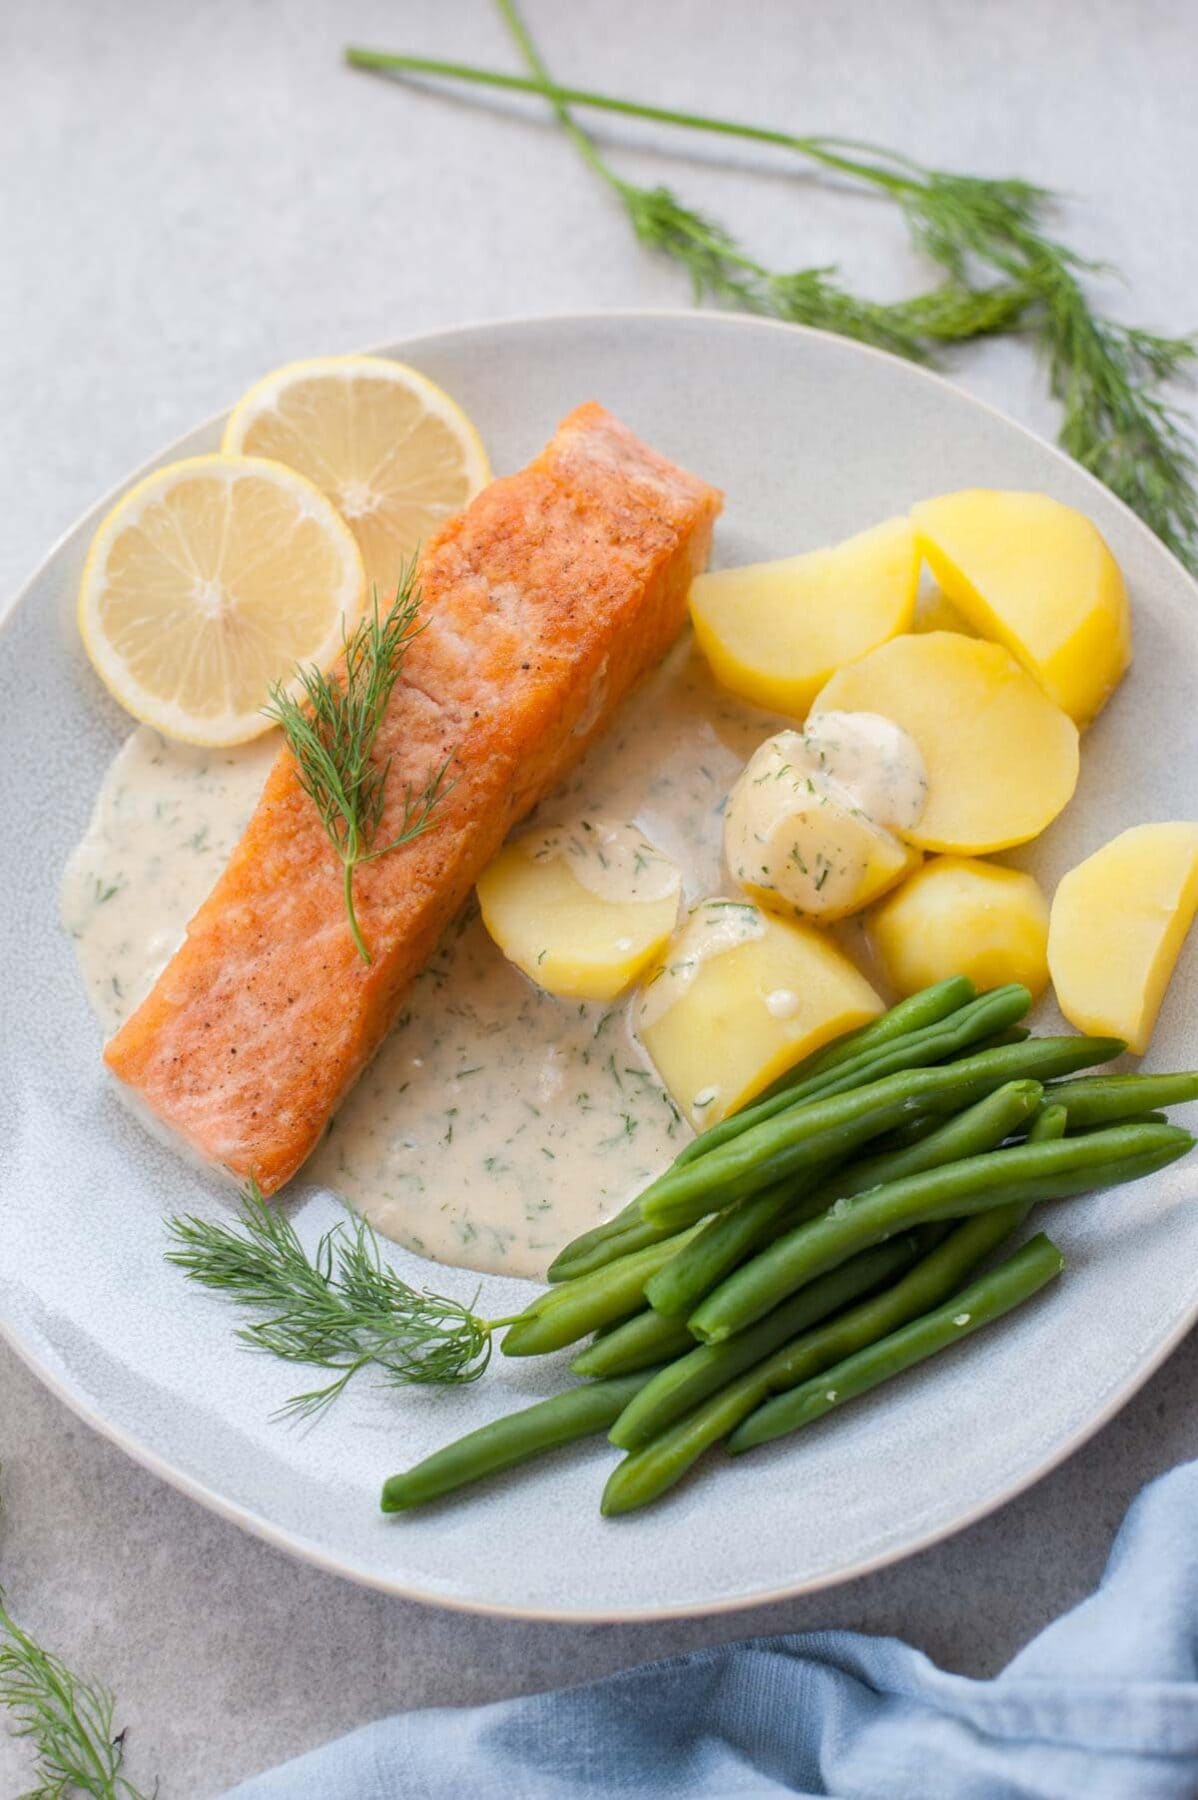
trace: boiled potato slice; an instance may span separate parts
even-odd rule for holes
[[[813,714],[805,731],[783,731],[766,740],[755,752],[730,793],[725,811],[724,852],[729,872],[737,885],[770,910],[832,922],[862,909],[918,866],[921,854],[886,828],[897,799],[908,825],[921,811],[926,785],[916,746],[890,722],[867,715]],[[875,738],[853,739],[849,728],[861,720],[869,723]],[[876,750],[879,770],[855,767],[870,749]],[[909,751],[910,768],[903,767],[902,749]],[[871,799],[885,818],[863,803]]]
[[[632,828],[585,821],[577,826],[519,839],[504,848],[480,878],[476,888],[485,927],[503,953],[544,990],[563,998],[610,1001],[623,992],[662,950],[676,924],[681,883],[679,871]]]
[[[898,995],[907,996],[953,975],[967,975],[981,992],[1011,982],[1022,982],[1036,998],[1048,984],[1047,944],[1050,911],[1040,886],[1030,874],[974,859],[943,856],[930,859],[909,881],[877,905],[870,917],[870,935],[884,972]]]
[[[763,706],[800,718],[805,715],[815,694],[835,669],[903,631],[913,624],[919,567],[914,531],[907,520],[896,517],[834,546],[786,559],[702,575],[691,586],[690,606],[697,639],[718,680],[735,692]]]
[[[1003,647],[953,632],[902,635],[834,675],[817,697],[813,710],[869,711],[889,717],[909,733],[922,754],[928,780],[927,804],[918,824],[902,833],[911,843],[928,850],[980,855],[1024,842],[1042,832],[1072,797],[1078,774],[1078,731],[1072,720],[1043,694]]]
[[[1054,702],[1083,727],[1101,709],[1126,670],[1131,660],[1130,608],[1122,573],[1099,531],[1084,514],[1041,493],[973,489],[945,495],[914,506],[911,515],[922,551],[946,595],[980,634],[1005,644]]]
[[[752,905],[716,899],[696,906],[642,992],[636,1018],[638,1034],[677,1104],[699,1130],[737,1110],[794,1063],[829,1040],[875,1017],[883,1009],[881,1000],[856,968],[829,939],[812,927],[772,917]]]
[[[1146,1051],[1167,984],[1198,907],[1198,822],[1171,822],[1141,825],[1123,832],[1063,876],[1052,902],[1047,960],[1061,1011],[1080,1031],[1121,1036],[1137,1055]]]

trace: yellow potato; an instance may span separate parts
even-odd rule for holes
[[[1121,571],[1097,528],[1083,514],[1040,493],[976,489],[944,495],[913,507],[911,515],[922,551],[946,595],[980,634],[1005,644],[1055,702],[1083,727],[1107,701],[1131,661],[1130,609]]]
[[[920,853],[834,796],[820,794],[799,802],[779,821],[768,846],[746,845],[742,856],[730,843],[729,868],[738,886],[764,906],[788,915],[792,913],[832,922],[859,911],[901,881],[921,862]],[[751,859],[765,847],[767,860]]]
[[[736,884],[764,906],[789,917],[799,913],[828,923],[858,911],[902,880],[921,860],[920,854],[858,805],[856,793],[838,780],[834,746],[823,749],[818,736],[786,730],[765,741],[750,760],[729,796],[725,812],[724,849],[727,866]],[[923,785],[916,788],[914,813],[918,813]],[[871,722],[894,732],[888,720]],[[809,732],[822,721],[809,721]]]
[[[1042,832],[1071,799],[1078,775],[1078,731],[1070,717],[1053,704],[1001,646],[947,631],[900,636],[834,675],[817,697],[812,710],[869,711],[889,717],[909,733],[922,754],[928,780],[927,804],[918,824],[902,832],[909,842],[928,850],[981,855],[1025,842]]]
[[[477,889],[484,925],[504,955],[547,992],[564,998],[609,1001],[621,994],[662,950],[677,922],[680,884],[675,880],[669,893],[650,899],[611,899],[598,894],[577,878],[568,860],[559,854],[536,860],[529,852],[530,839],[507,845],[479,879]]]
[[[1047,946],[1050,910],[1038,882],[1029,874],[975,859],[944,856],[931,859],[898,890],[879,903],[870,916],[869,933],[887,979],[900,996],[909,995],[953,975],[966,975],[981,992],[1010,982],[1022,982],[1036,998],[1048,984]]]
[[[834,1037],[872,1019],[883,1009],[881,1000],[858,970],[829,939],[811,926],[783,921],[746,904],[714,899],[696,907],[643,990],[637,1012],[637,1032],[677,1104],[699,1130],[737,1110],[798,1060]]]
[[[914,532],[908,520],[896,517],[831,547],[781,560],[701,575],[691,587],[690,609],[698,641],[717,678],[731,690],[759,704],[801,718],[819,689],[835,669],[912,626],[920,566]]]
[[[1167,984],[1198,907],[1198,822],[1171,822],[1141,825],[1123,832],[1063,876],[1052,902],[1047,959],[1060,1008],[1071,1024],[1088,1033],[1120,1035],[1137,1055],[1146,1051]]]

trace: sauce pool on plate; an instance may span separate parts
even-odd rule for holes
[[[540,992],[503,958],[471,906],[447,933],[436,955],[410,991],[396,1028],[341,1107],[304,1176],[334,1189],[384,1234],[437,1261],[537,1278],[564,1243],[615,1211],[670,1160],[690,1134],[628,1026],[628,1006],[564,1001]],[[114,759],[97,799],[90,829],[70,860],[63,883],[62,916],[75,944],[90,1002],[107,1034],[129,1015],[160,973],[241,833],[278,746],[274,736],[234,751],[193,750],[139,727]],[[724,800],[748,758],[779,721],[719,689],[686,641],[648,679],[545,810],[562,817],[631,821],[637,829],[611,847],[622,878],[673,880],[668,864],[681,868],[686,902],[720,891]],[[637,832],[669,862],[660,869],[637,867]],[[569,865],[597,883],[609,874],[590,856]],[[555,842],[546,854],[571,854]]]

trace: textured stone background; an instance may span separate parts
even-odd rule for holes
[[[142,0],[8,0],[0,12],[0,597],[7,599],[77,512],[131,467],[284,358],[369,345],[447,322],[561,310],[686,303],[684,280],[637,249],[621,217],[533,107],[431,96],[353,75],[338,65],[344,39],[515,66],[487,0],[212,0],[189,6]],[[21,1619],[118,1690],[134,1779],[161,1773],[163,1800],[215,1795],[233,1780],[396,1707],[472,1703],[592,1676],[656,1655],[755,1632],[837,1625],[904,1635],[956,1670],[988,1672],[1095,1581],[1125,1503],[1146,1478],[1198,1450],[1197,1348],[1191,1340],[1102,1435],[1030,1494],[946,1545],[853,1586],[763,1611],[656,1626],[559,1627],[470,1618],[381,1597],[298,1565],[204,1512],[79,1425],[0,1347],[0,1576]],[[1117,261],[1129,279],[1111,303],[1167,331],[1198,323],[1198,256],[1190,176],[1198,164],[1198,41],[1188,0],[982,0],[968,7],[945,0],[762,0],[736,8],[710,0],[527,0],[548,57],[561,78],[792,127],[868,135],[948,167],[1029,175],[1071,195],[1067,230],[1079,248]],[[677,183],[779,265],[838,261],[865,291],[897,295],[918,275],[892,210],[789,173],[780,157],[693,144],[704,165],[677,162],[665,137],[614,122],[606,130],[631,174]],[[1046,433],[1055,421],[1037,368],[1020,348],[996,344],[962,356],[954,372],[964,386]],[[0,1738],[0,1793],[16,1793],[25,1764],[17,1748]]]

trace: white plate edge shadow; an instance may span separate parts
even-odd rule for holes
[[[0,1335],[38,1380],[84,1422],[156,1476],[255,1537],[330,1574],[397,1597],[482,1616],[570,1623],[637,1623],[738,1612],[825,1590],[883,1569],[941,1543],[994,1512],[1050,1474],[1106,1426],[1170,1356],[1198,1321],[1198,1288],[1192,1300],[1148,1357],[1133,1359],[1129,1374],[1113,1383],[1100,1406],[1076,1431],[982,1500],[945,1522],[857,1562],[778,1586],[703,1601],[609,1607],[542,1607],[467,1598],[355,1566],[296,1532],[280,1526],[173,1465],[154,1448],[100,1412],[85,1393],[46,1361],[1,1312]],[[1098,493],[1103,507],[1115,507],[1157,558],[1166,557],[1198,599],[1198,586],[1180,563],[1128,506],[1054,445],[938,373],[876,349],[804,327],[714,310],[623,308],[485,319],[427,331],[364,352],[418,360],[421,348],[495,329],[530,330],[561,325],[602,328],[621,322],[715,323],[743,332],[778,333],[821,341],[903,370],[907,378],[939,387],[1028,441]],[[50,566],[80,533],[93,527],[124,490],[153,470],[187,452],[182,447],[199,432],[218,428],[228,408],[198,422],[117,482],[60,534],[43,558],[0,613],[1,634]]]

